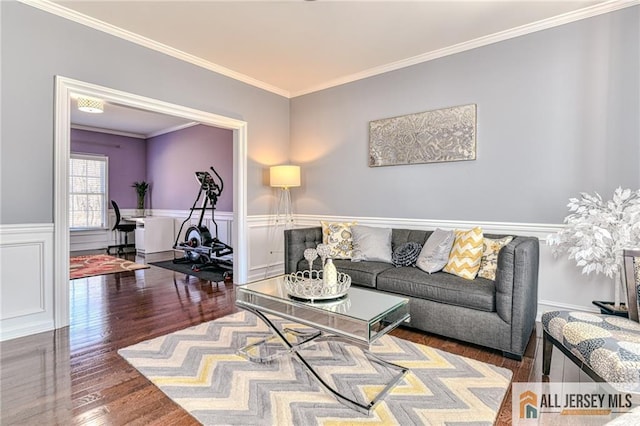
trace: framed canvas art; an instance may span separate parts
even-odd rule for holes
[[[369,167],[475,160],[476,156],[476,104],[469,104],[412,114],[396,117],[371,121],[369,127]]]

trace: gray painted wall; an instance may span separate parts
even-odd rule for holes
[[[640,155],[640,6],[619,11],[513,39],[293,99],[291,103],[291,161],[302,166],[303,185],[292,190],[296,213],[451,220],[539,223],[560,223],[565,216],[568,199],[582,191],[598,191],[608,199],[617,186],[639,188],[638,159]],[[368,121],[469,103],[477,104],[477,161],[368,168]]]
[[[238,119],[248,121],[247,213],[252,214],[268,213],[273,197],[271,189],[262,181],[267,165],[287,162],[289,151],[289,100],[285,98],[226,77],[14,1],[1,1],[1,102],[0,191],[2,198],[0,209],[0,224],[52,223],[53,219],[53,184],[54,76],[59,75]]]
[[[580,191],[598,191],[608,197],[616,186],[639,187],[640,117],[640,6],[525,36],[293,99],[290,106],[287,99],[13,1],[2,1],[1,5],[1,67],[0,224],[53,222],[53,119],[54,75],[60,75],[248,121],[248,214],[267,214],[273,207],[273,193],[264,181],[266,166],[291,161],[303,166],[303,187],[292,189],[296,213],[463,220],[559,223],[566,214],[566,200]],[[478,104],[478,160],[467,162],[371,168],[367,167],[368,121],[466,103]]]

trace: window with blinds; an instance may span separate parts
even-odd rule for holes
[[[70,229],[93,229],[98,228],[102,229],[107,227],[107,206],[108,158],[104,156],[71,153],[69,172],[69,223]]]

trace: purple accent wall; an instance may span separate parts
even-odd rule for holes
[[[199,185],[195,177],[195,171],[209,171],[212,165],[224,181],[224,188],[216,206],[216,210],[228,212],[233,212],[233,131],[202,125],[191,127],[151,138],[147,140],[147,180],[150,184],[151,198],[151,207],[155,209],[162,209],[183,210],[191,208],[199,190]]]
[[[115,200],[121,209],[136,209],[137,199],[135,189],[130,186],[136,181],[146,180],[147,172],[146,141],[142,139],[83,130],[71,129],[71,153],[103,154],[109,157],[109,170],[108,195],[110,200]],[[147,199],[147,208],[151,207],[148,199]]]

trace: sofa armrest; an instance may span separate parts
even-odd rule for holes
[[[308,248],[314,248],[322,242],[322,228],[318,226],[318,227],[294,229],[285,230],[284,235],[284,266],[286,274],[296,272],[298,262],[304,258],[304,250]]]
[[[516,237],[513,241],[501,250],[498,260],[498,269],[496,275],[496,309],[501,319],[510,324],[512,329],[512,348],[525,348],[535,321],[537,310],[539,255],[539,242],[537,238],[531,237]]]

